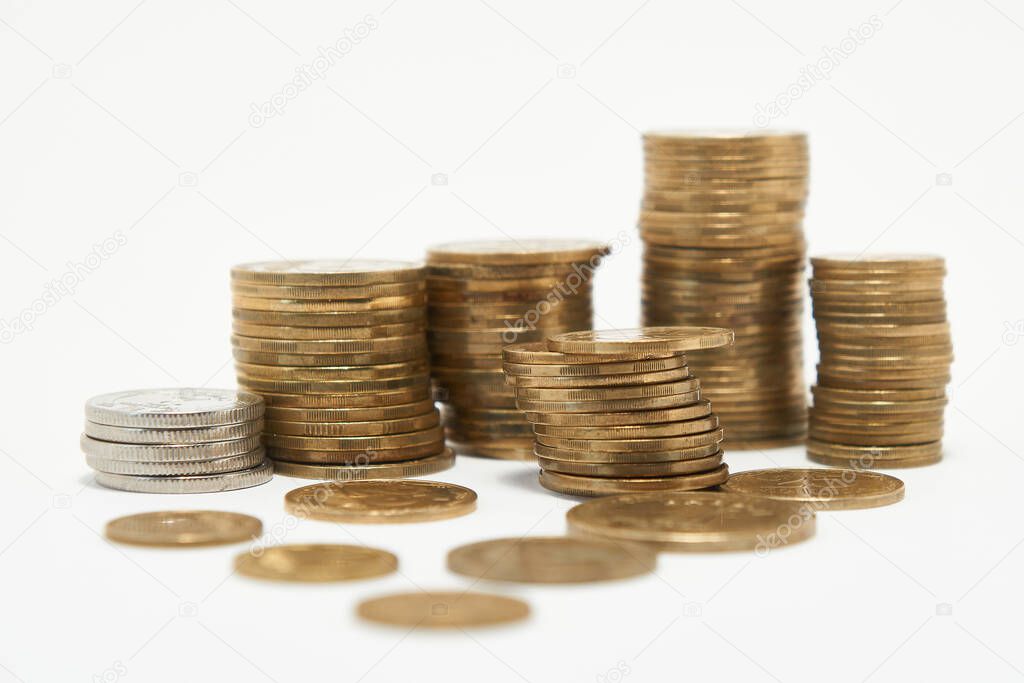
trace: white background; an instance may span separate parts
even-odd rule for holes
[[[41,297],[50,280],[78,271],[74,291],[42,306],[31,327],[1,346],[0,680],[377,680],[662,680],[712,676],[740,680],[1009,680],[1024,675],[1019,626],[1024,552],[1019,490],[1024,467],[1019,392],[1023,374],[1021,151],[1024,140],[1024,93],[1017,83],[1024,52],[1024,10],[1008,0],[855,2],[513,2],[494,0],[279,3],[257,0],[0,1],[0,298],[0,319],[10,322]],[[567,588],[490,586],[529,600],[534,616],[524,625],[462,634],[409,633],[361,624],[352,614],[359,599],[384,592],[470,585],[444,569],[445,551],[468,540],[561,532],[571,501],[540,490],[530,465],[464,458],[443,477],[480,493],[479,512],[463,519],[410,526],[374,527],[307,522],[282,534],[286,541],[365,542],[399,554],[401,574],[351,585],[300,587],[258,583],[229,575],[235,548],[163,552],[113,547],[97,535],[113,516],[173,506],[230,509],[258,515],[272,531],[285,522],[281,495],[301,482],[284,478],[245,492],[169,499],[103,490],[93,484],[77,445],[84,399],[133,386],[230,385],[228,268],[238,261],[305,257],[419,257],[429,242],[510,235],[633,236],[641,184],[640,130],[660,126],[751,125],[754,111],[794,84],[799,95],[775,125],[809,131],[813,172],[806,226],[811,252],[881,250],[941,252],[949,261],[947,288],[957,353],[947,420],[946,461],[934,467],[898,472],[908,485],[906,501],[891,508],[820,515],[817,538],[759,559],[747,554],[662,556],[657,575],[608,585]],[[250,126],[250,105],[271,99],[300,68],[369,15],[377,27],[316,82],[260,127]],[[639,312],[639,240],[597,275],[598,325],[634,326]],[[882,27],[838,61],[829,79],[798,84],[801,71],[874,15]],[[727,455],[733,469],[807,463],[800,448]],[[127,242],[90,271],[78,269],[99,242],[120,232]],[[816,355],[811,335],[806,350],[809,380]]]

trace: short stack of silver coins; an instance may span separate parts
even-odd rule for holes
[[[272,478],[273,470],[266,458],[260,435],[263,428],[264,403],[262,397],[249,392],[232,390],[179,388],[134,390],[101,395],[87,401],[85,409],[85,430],[81,437],[81,446],[89,466],[96,471],[96,482],[112,489],[149,493],[205,493],[241,489],[265,483]]]

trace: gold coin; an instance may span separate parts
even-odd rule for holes
[[[681,327],[649,327],[636,329],[570,332],[549,338],[547,344],[550,350],[566,353],[587,354],[617,353],[643,351],[656,352],[679,352],[730,345],[733,341],[733,331],[721,328]]]
[[[469,628],[495,625],[519,621],[527,618],[530,612],[528,604],[512,597],[472,592],[422,592],[394,594],[367,600],[358,605],[357,614],[362,618],[376,623],[413,628]]]
[[[609,538],[614,540],[650,543],[660,550],[686,551],[751,550],[763,555],[781,546],[805,540],[814,535],[816,518],[814,512],[799,503],[760,498],[732,493],[710,491],[706,492],[669,492],[621,495],[589,501],[571,509],[566,517],[571,534]]]
[[[439,436],[434,440],[422,443],[380,450],[355,448],[343,449],[330,446],[331,440],[317,441],[324,446],[318,449],[307,446],[300,448],[273,446],[275,439],[267,438],[266,452],[268,457],[279,462],[314,465],[347,466],[382,466],[438,455],[444,451],[443,437]]]
[[[569,273],[575,273],[582,277],[591,277],[593,270],[589,264],[571,264],[559,263],[492,265],[464,263],[432,263],[427,265],[427,279],[444,278],[464,280],[512,280],[528,278],[564,278]]]
[[[724,429],[717,429],[675,437],[626,439],[583,439],[556,437],[538,434],[536,440],[538,444],[557,449],[568,450],[604,452],[672,451],[719,443],[724,439]]]
[[[699,399],[692,404],[682,407],[663,409],[616,412],[568,413],[527,412],[525,416],[531,423],[565,427],[606,427],[624,425],[642,425],[673,422],[701,417],[711,413],[710,401]]]
[[[373,436],[331,437],[315,437],[280,435],[272,433],[264,433],[264,443],[268,446],[287,449],[307,450],[378,451],[437,443],[443,438],[443,429],[439,426],[404,433]]]
[[[656,567],[656,553],[646,547],[599,540],[563,537],[523,537],[492,540],[463,545],[448,552],[447,565],[450,571],[477,579],[529,583],[545,583],[550,584],[594,582],[621,579],[648,573]]]
[[[349,480],[397,478],[427,475],[448,469],[454,465],[455,455],[451,449],[446,449],[442,454],[401,462],[363,465],[339,466],[305,464],[277,461],[273,463],[275,474],[301,478],[325,480]]]
[[[691,393],[700,388],[700,380],[693,379],[657,384],[647,384],[619,387],[606,387],[575,389],[561,389],[537,388],[514,386],[517,399],[536,401],[603,401],[617,399],[637,399],[663,397]]]
[[[599,427],[587,427],[557,426],[537,423],[533,427],[535,433],[544,436],[591,440],[604,439],[625,439],[674,437],[718,428],[719,421],[717,416],[710,414],[711,407],[709,402],[706,406],[707,413],[694,419],[652,424],[641,424]]]
[[[419,360],[397,363],[365,366],[321,366],[315,367],[266,365],[236,362],[236,373],[250,378],[299,381],[377,380],[410,377],[420,374],[426,375],[430,370],[426,359]]]
[[[425,331],[425,325],[420,322],[410,322],[368,326],[329,327],[319,326],[295,326],[258,324],[235,320],[232,325],[232,331],[235,335],[267,339],[304,340],[371,339],[382,337],[398,337],[420,334]]]
[[[407,308],[424,306],[426,302],[425,292],[398,296],[344,300],[277,299],[268,299],[244,296],[237,294],[232,295],[232,304],[234,308],[258,311],[315,313],[330,313],[359,312]]]
[[[424,388],[417,387],[410,389],[404,389],[396,391],[359,394],[283,394],[260,392],[267,406],[297,408],[381,408],[419,402],[429,398],[429,392]]]
[[[483,457],[502,460],[521,461],[535,461],[532,445],[532,439],[522,440],[519,446],[508,446],[494,445],[493,440],[489,440],[477,442],[469,441],[459,441],[449,438],[449,446],[460,455]]]
[[[314,423],[354,423],[406,419],[433,413],[435,409],[433,401],[423,400],[418,402],[378,407],[348,408],[307,408],[267,407],[265,415],[267,422],[279,421],[283,422]]]
[[[832,270],[861,273],[892,272],[899,274],[921,271],[945,270],[945,260],[942,256],[919,254],[877,254],[861,255],[853,253],[814,257],[810,259],[812,265],[815,269]]]
[[[298,517],[346,523],[399,523],[441,520],[469,514],[476,509],[477,493],[467,488],[449,483],[420,480],[399,480],[382,479],[376,480],[330,482],[305,486],[288,492],[285,497],[285,510]]]
[[[191,510],[187,511],[161,511],[135,514],[111,520],[105,527],[105,535],[110,541],[136,545],[170,547],[216,545],[235,543],[252,540],[262,534],[262,522],[257,518],[237,513],[216,511]]]
[[[898,502],[904,498],[905,488],[901,480],[887,475],[850,469],[777,468],[748,471],[732,474],[727,482],[720,487],[724,491],[774,499],[813,504],[815,508],[833,510],[858,509],[884,506]]]
[[[675,491],[692,491],[719,485],[728,479],[728,466],[723,464],[711,471],[691,474],[661,477],[632,477],[628,478],[610,477],[587,477],[555,473],[549,470],[542,470],[539,476],[540,484],[550,490],[567,495],[584,496],[605,496],[625,493]]]
[[[371,366],[408,362],[428,361],[426,345],[410,347],[393,351],[382,352],[329,354],[283,353],[248,351],[236,348],[232,349],[233,358],[240,362],[273,366],[308,367]]]
[[[518,408],[526,412],[551,413],[601,413],[631,411],[647,411],[683,407],[696,403],[700,398],[700,390],[667,396],[632,399],[623,399],[576,401],[541,401],[521,399],[517,399],[515,403]]]
[[[330,582],[363,579],[387,575],[397,570],[398,558],[390,552],[363,546],[336,544],[294,544],[262,548],[257,552],[243,553],[235,557],[235,569],[239,574],[253,578],[280,581],[311,582]]]
[[[276,285],[267,285],[236,281],[231,283],[232,294],[254,298],[263,298],[284,300],[356,300],[408,295],[420,293],[426,290],[426,281],[421,280],[401,283],[341,287]]]
[[[588,262],[595,258],[599,259],[609,252],[609,247],[605,243],[587,240],[571,239],[512,239],[508,240],[452,242],[431,247],[427,249],[427,260],[430,265],[460,263],[482,265],[503,265]]]
[[[440,416],[435,408],[432,412],[412,417],[385,420],[342,422],[267,421],[266,431],[273,434],[315,437],[331,437],[376,436],[398,434],[422,430],[440,425]]]
[[[515,387],[522,387],[556,389],[592,389],[627,385],[660,384],[671,382],[678,382],[690,378],[689,368],[684,367],[679,369],[635,374],[620,374],[572,377],[564,377],[517,375],[506,375],[506,384]]]
[[[683,460],[646,463],[607,463],[566,461],[537,457],[538,462],[543,469],[551,472],[588,477],[632,477],[636,478],[663,477],[704,472],[715,469],[722,464],[722,454],[718,452],[706,457]]]
[[[600,367],[606,365],[612,368],[611,372],[627,363],[635,363],[653,360],[672,362],[685,363],[685,356],[677,351],[652,352],[643,350],[639,351],[625,351],[613,353],[602,353],[598,358],[591,354],[582,355],[562,353],[550,350],[545,342],[527,342],[505,346],[502,351],[502,358],[505,364],[515,364],[518,370],[520,366],[537,366],[537,372],[547,372],[546,366],[561,368],[569,366],[597,367],[596,372],[601,372]],[[570,369],[563,374],[571,374],[575,371]]]
[[[421,388],[426,389],[430,384],[429,374],[421,373],[413,376],[382,379],[348,380],[281,380],[250,377],[242,374],[237,375],[237,383],[256,393],[315,394],[361,394]]]
[[[829,459],[828,464],[838,464],[841,460],[848,466],[856,469],[913,466],[931,464],[940,461],[942,457],[942,443],[938,440],[928,443],[889,446],[881,445],[846,445],[808,438],[807,445],[809,459],[816,460]]]
[[[426,321],[426,311],[423,306],[371,311],[303,313],[299,312],[251,310],[232,308],[233,319],[237,322],[248,324],[294,327],[323,327],[327,328],[372,327],[389,325],[419,323],[423,325]]]
[[[266,353],[297,354],[323,354],[368,353],[394,351],[410,348],[423,348],[425,340],[424,335],[413,335],[385,338],[342,340],[297,340],[265,339],[232,335],[231,341],[236,349]]]
[[[512,362],[503,362],[502,369],[506,375],[535,378],[546,377],[561,379],[593,377],[607,377],[613,375],[638,376],[642,374],[664,372],[686,368],[686,356],[681,353],[661,358],[657,358],[619,362],[551,364]],[[503,351],[503,355],[514,356],[521,347],[533,347],[540,351],[545,347],[544,342],[507,346]],[[550,356],[561,355],[545,351],[542,352]]]
[[[341,287],[416,281],[425,278],[425,268],[423,264],[394,261],[351,260],[318,260],[265,262],[241,264],[232,268],[231,273],[232,281],[254,283],[265,285],[336,286]]]

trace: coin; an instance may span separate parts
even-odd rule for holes
[[[318,260],[265,262],[240,264],[231,269],[232,281],[257,283],[267,285],[360,286],[422,280],[424,272],[422,264],[393,261],[351,260],[340,261]]]
[[[440,454],[398,462],[374,464],[355,464],[348,466],[321,465],[274,461],[273,467],[275,472],[284,476],[324,480],[352,480],[394,478],[419,476],[436,473],[448,469],[454,465],[455,453],[449,448]]]
[[[624,330],[614,329],[609,330],[572,332],[554,336],[548,339],[548,348],[553,351],[580,354],[594,354],[636,351],[661,352],[679,352],[727,346],[733,342],[733,334],[731,330],[719,328],[654,327]]]
[[[839,510],[878,507],[893,504],[903,499],[905,490],[903,481],[887,475],[851,469],[776,468],[735,473],[721,487],[723,491],[812,504],[817,509]]]
[[[430,521],[453,518],[471,513],[476,507],[477,494],[467,488],[448,483],[419,480],[383,480],[345,481],[305,486],[289,492],[285,497],[285,509],[291,514],[308,518],[347,523],[397,523]]]
[[[632,477],[636,478],[657,477],[666,477],[703,472],[716,469],[722,464],[722,456],[720,450],[715,453],[701,458],[658,462],[607,463],[597,462],[581,462],[543,458],[538,456],[538,462],[545,471],[587,477]]]
[[[393,594],[364,601],[357,606],[357,613],[361,618],[374,622],[395,626],[418,628],[467,628],[496,625],[524,620],[529,614],[529,607],[525,602],[511,597],[473,592],[422,592]]]
[[[108,522],[105,528],[105,536],[111,541],[135,545],[169,547],[220,545],[241,542],[254,539],[261,535],[263,527],[260,520],[252,516],[229,512],[201,510],[143,512],[118,518]]]
[[[259,418],[263,413],[264,406],[259,396],[251,393],[228,390],[197,388],[177,389],[147,389],[117,392],[93,397],[86,403],[86,419],[90,422],[106,425],[133,428],[191,428],[235,424]]]
[[[289,300],[328,300],[339,301],[402,296],[419,293],[425,291],[425,283],[421,280],[407,282],[338,287],[314,285],[265,285],[238,281],[232,282],[231,289],[233,293],[247,297]]]
[[[711,487],[722,483],[728,479],[728,467],[724,464],[708,472],[660,477],[591,477],[562,474],[542,469],[539,479],[542,486],[559,493],[578,496],[603,496],[634,492],[689,491]]]
[[[624,425],[638,425],[666,423],[706,416],[712,411],[710,401],[699,399],[692,404],[684,407],[662,409],[614,412],[580,413],[550,413],[528,412],[527,417],[532,423],[567,427],[604,427]]]
[[[523,537],[492,540],[463,545],[448,552],[447,565],[450,571],[477,579],[529,583],[578,583],[616,580],[648,573],[656,566],[656,553],[645,547],[599,540],[563,537]]]
[[[646,411],[687,406],[696,403],[700,397],[700,391],[694,391],[667,396],[632,399],[593,400],[581,401],[558,401],[516,400],[517,407],[526,412],[555,413],[599,413],[626,411]]]
[[[310,582],[330,582],[363,579],[387,575],[397,570],[398,558],[390,552],[364,546],[337,544],[293,544],[268,547],[240,554],[235,559],[235,572],[251,578],[279,581]]]
[[[258,448],[246,453],[209,460],[189,461],[140,462],[103,458],[90,455],[85,456],[87,465],[96,471],[113,474],[160,477],[167,476],[210,475],[246,470],[257,466],[264,462],[266,454],[263,448]]]
[[[501,265],[589,262],[590,259],[604,255],[609,250],[605,243],[587,240],[565,239],[515,239],[505,240],[470,242],[459,242],[437,245],[429,248],[427,254],[428,263],[445,264],[449,263]]]
[[[538,434],[536,443],[554,448],[568,450],[588,450],[602,452],[666,451],[690,448],[721,442],[724,438],[724,429],[719,428],[707,431],[674,437],[622,439],[602,439],[557,437]]]
[[[685,365],[685,356],[677,351],[654,352],[646,351],[623,351],[612,353],[602,353],[599,358],[591,354],[568,354],[550,350],[546,342],[530,342],[507,345],[502,351],[502,357],[505,364],[514,364],[513,369],[522,371],[524,365],[534,369],[523,374],[551,373],[553,368],[570,368],[565,370],[559,370],[558,374],[573,374],[578,366],[584,369],[580,372],[603,373],[624,372],[623,365],[630,371],[641,372],[658,369],[666,369]],[[669,364],[659,368],[658,362]]]
[[[259,435],[232,440],[207,443],[173,444],[147,444],[121,443],[97,440],[83,434],[80,439],[81,449],[88,455],[104,459],[137,462],[181,462],[211,460],[218,458],[244,454],[260,447]]]
[[[111,426],[85,421],[85,434],[93,439],[104,441],[114,441],[133,444],[192,444],[241,439],[257,435],[262,431],[264,424],[262,419],[256,419],[236,424],[189,428],[184,427],[172,429],[151,428],[147,429]]]
[[[98,484],[109,488],[142,493],[204,493],[228,491],[247,488],[265,483],[273,477],[273,470],[269,462],[265,462],[260,465],[250,469],[227,473],[195,476],[138,476],[114,474],[103,472],[96,472],[95,479]]]
[[[273,434],[318,437],[376,436],[405,433],[425,429],[439,425],[440,417],[435,408],[429,413],[417,416],[387,420],[338,422],[267,421],[267,431]]]

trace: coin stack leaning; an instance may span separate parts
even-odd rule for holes
[[[516,406],[513,390],[503,380],[501,350],[508,344],[541,340],[550,334],[592,327],[592,276],[609,248],[603,243],[586,240],[545,239],[450,243],[433,247],[428,251],[429,339],[436,399],[442,402],[447,436],[457,453],[505,459],[533,460],[533,436],[530,426]]]
[[[945,261],[938,256],[894,255],[859,257],[849,256],[811,258],[813,273],[810,285],[820,353],[816,386],[812,386],[813,404],[810,414],[809,458],[821,463],[862,468],[910,467],[938,462],[942,456],[943,418],[953,352],[943,288]]]
[[[636,492],[696,490],[721,484],[729,477],[721,448],[724,432],[708,400],[701,398],[701,381],[689,373],[685,352],[699,348],[708,349],[732,343],[732,332],[715,328],[665,328],[564,333],[542,342],[511,345],[502,352],[507,381],[514,389],[518,408],[524,411],[535,432],[535,453],[541,467],[540,484],[559,493],[588,496]]]
[[[689,362],[704,383],[705,393],[729,427],[729,449],[769,448],[803,441],[807,423],[801,335],[805,246],[801,222],[807,193],[808,149],[805,135],[798,133],[747,132],[730,133],[651,132],[644,136],[645,184],[639,227],[645,246],[643,277],[643,312],[645,325],[721,326],[735,330],[735,346],[711,353],[700,351],[689,354]]]
[[[263,424],[264,403],[259,396],[245,391],[182,388],[127,391],[93,397],[85,406],[85,430],[80,443],[88,465],[96,471],[96,482],[109,488],[146,493],[208,493],[245,488],[268,482],[274,474],[259,440]]]
[[[425,271],[422,264],[354,260],[277,262],[245,264],[232,268],[233,320],[232,342],[239,386],[262,396],[267,404],[264,441],[277,473],[313,479],[352,479],[415,476],[449,468],[455,455],[446,448],[438,411],[430,397],[428,356],[425,333]]]

